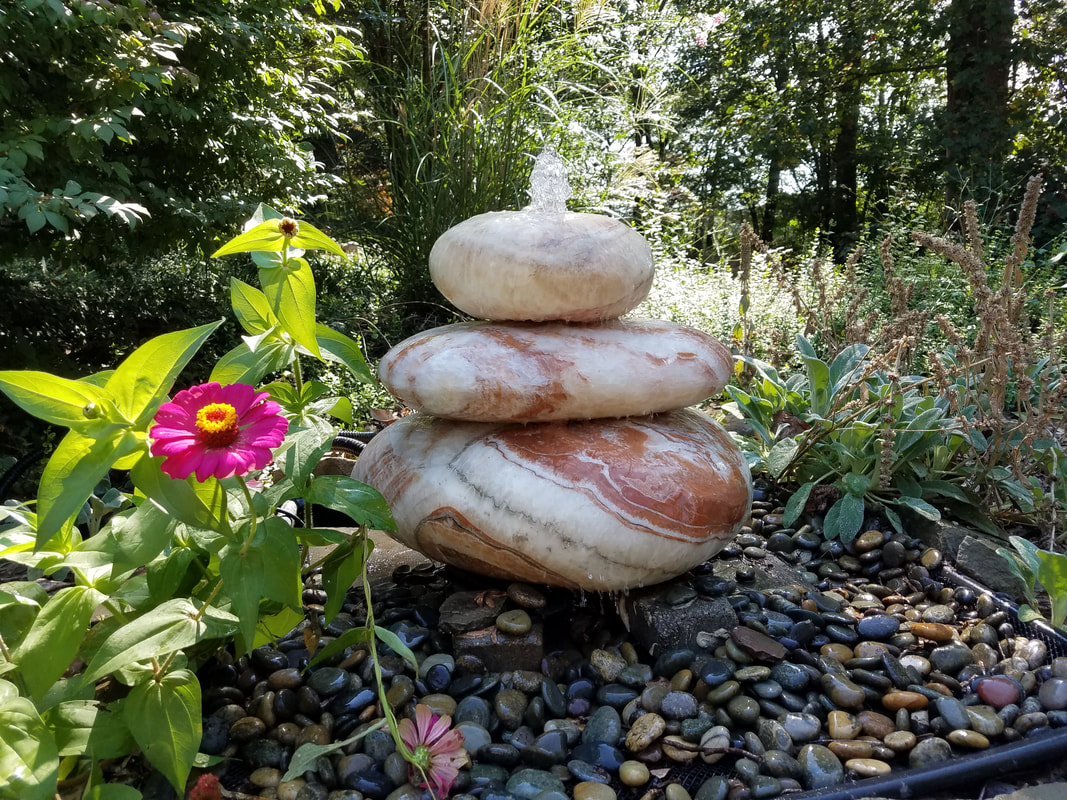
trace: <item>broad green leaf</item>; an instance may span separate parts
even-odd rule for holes
[[[941,519],[941,514],[936,508],[918,497],[905,496],[898,498],[895,502],[899,505],[906,506],[924,518],[933,521],[937,521]]]
[[[237,620],[232,615],[215,608],[207,608],[201,619],[197,619],[197,608],[188,598],[176,598],[165,602],[151,611],[114,631],[100,646],[82,676],[83,682],[93,682],[115,670],[138,661],[163,656],[205,640],[225,637],[236,629]]]
[[[317,358],[321,358],[316,333],[316,299],[314,277],[309,264],[304,259],[291,259],[285,269],[261,269],[259,273],[260,282],[271,309],[277,317],[281,328],[296,342]]]
[[[155,561],[147,566],[147,584],[152,598],[159,602],[181,594],[188,594],[203,577],[203,571],[192,563],[202,556],[197,550],[185,547],[176,547],[161,561]]]
[[[1051,621],[1053,625],[1062,627],[1067,616],[1067,555],[1061,554],[1039,549],[1036,553],[1039,565],[1036,577],[1048,594],[1051,606]]]
[[[312,528],[308,529],[294,529],[294,533],[299,543],[311,546],[320,546],[341,545],[346,544],[349,540],[349,535],[333,529],[327,529]]]
[[[339,612],[348,591],[363,574],[364,558],[369,558],[374,542],[359,535],[346,544],[338,547],[327,557],[322,567],[322,577],[323,587],[327,593],[327,601],[324,611],[324,616],[327,623]]]
[[[106,555],[113,567],[112,575],[116,576],[148,564],[170,544],[177,521],[154,503],[144,502],[131,512],[112,517],[107,526],[96,535],[82,542],[74,552],[94,552]]]
[[[768,473],[775,479],[779,478],[786,469],[791,465],[799,447],[795,439],[791,438],[785,438],[776,443],[767,454],[766,461]]]
[[[375,625],[375,632],[376,636],[398,655],[410,664],[413,670],[417,673],[418,669],[418,663],[413,653],[400,639],[396,634],[385,628]]]
[[[198,751],[202,736],[201,709],[201,690],[195,674],[188,670],[175,670],[156,680],[151,680],[133,687],[126,701],[126,721],[134,738],[147,759],[170,781],[179,795],[183,795],[193,761]]]
[[[322,324],[316,324],[316,337],[323,359],[339,363],[346,367],[354,378],[362,382],[372,383],[374,378],[366,363],[362,352],[357,342],[351,338]]]
[[[210,380],[225,385],[236,383],[256,384],[269,374],[281,370],[292,362],[294,355],[294,347],[279,340],[263,343],[253,351],[244,342],[221,357],[210,375]]]
[[[298,611],[287,607],[275,614],[261,617],[257,623],[255,635],[251,649],[255,649],[261,646],[278,640],[291,631],[306,618],[302,610]]]
[[[299,248],[307,250],[325,250],[347,260],[347,256],[338,244],[308,222],[293,220],[297,228],[296,235],[287,238],[282,232],[283,218],[269,218],[231,240],[212,254],[213,258],[236,253],[260,251],[271,252],[281,252],[287,248]]]
[[[799,518],[805,507],[812,491],[817,484],[815,481],[804,483],[789,499],[786,505],[783,518],[783,525],[790,526]]]
[[[231,278],[230,287],[231,304],[236,317],[241,325],[249,334],[258,335],[266,332],[278,326],[278,319],[271,310],[270,305],[265,295],[259,290],[236,278]]]
[[[22,642],[12,655],[12,660],[19,665],[21,674],[32,697],[38,700],[70,666],[88,629],[92,613],[107,597],[90,587],[74,586],[60,590],[44,605]]]
[[[56,793],[60,762],[55,740],[30,700],[19,696],[13,685],[0,679],[0,782],[0,800],[53,800]]]
[[[870,478],[866,475],[854,472],[851,472],[842,477],[847,493],[862,497],[868,491],[871,483]]]
[[[90,416],[93,412],[91,407],[110,403],[105,392],[98,387],[86,382],[62,378],[44,372],[28,371],[0,371],[0,389],[17,405],[25,411],[47,422],[84,431],[87,426],[101,423]]]
[[[174,479],[162,472],[159,465],[163,457],[143,458],[130,473],[135,485],[149,500],[174,518],[191,526],[215,530],[225,534],[229,531],[223,521],[225,514],[226,494],[218,480],[212,477],[203,482],[197,482],[194,475],[182,480]]]
[[[145,446],[143,439],[133,431],[121,430],[101,439],[89,437],[72,430],[59,443],[46,465],[41,480],[38,498],[38,515],[37,548],[41,549],[75,517],[96,486],[106,475],[116,461]]]
[[[1040,611],[1028,604],[1023,604],[1018,607],[1017,614],[1020,621],[1024,623],[1029,623],[1044,619],[1044,618]]]
[[[358,524],[385,531],[396,531],[396,526],[386,500],[376,489],[353,478],[341,475],[323,475],[313,478],[306,497],[306,501],[325,506],[346,514]]]
[[[1035,576],[1040,568],[1040,561],[1038,557],[1038,546],[1026,538],[1016,535],[1009,536],[1009,542]]]
[[[285,450],[275,455],[281,463],[282,469],[293,485],[302,491],[309,479],[315,467],[332,445],[335,435],[334,427],[319,417],[309,417],[290,424],[289,432],[286,438]]]
[[[922,493],[923,497],[946,497],[954,499],[964,503],[972,501],[963,489],[957,485],[947,481],[937,480],[925,480],[921,482]]]
[[[227,545],[220,553],[220,572],[225,593],[231,598],[232,609],[240,621],[242,638],[249,650],[255,637],[255,629],[259,619],[260,600],[266,598],[294,608],[301,608],[300,581],[300,550],[291,527],[280,518],[270,517],[260,522],[250,544],[246,547],[242,544]],[[247,536],[247,530],[241,529],[241,537]]]
[[[151,340],[135,350],[117,367],[108,380],[105,388],[113,398],[118,409],[127,418],[133,421],[137,430],[144,430],[171,388],[174,381],[210,334],[221,324],[222,320],[190,329],[164,334]]]
[[[859,532],[863,524],[865,511],[863,498],[846,492],[827,512],[824,521],[824,535],[829,539],[839,539],[844,543],[850,542]]]
[[[122,712],[124,701],[116,701],[105,707],[94,700],[73,700],[59,703],[44,713],[43,718],[55,735],[55,739],[60,756],[81,756],[91,753],[94,759],[118,758],[134,752],[136,745],[125,721],[125,716]]]
[[[862,367],[866,356],[870,349],[866,344],[854,343],[845,348],[834,358],[829,367],[829,381],[831,393],[836,396],[842,389],[858,380],[863,371]]]
[[[995,552],[1006,560],[1008,570],[1022,581],[1027,598],[1033,605],[1037,603],[1035,592],[1036,574],[1036,569],[1032,569],[1025,559],[1003,547],[998,547]]]
[[[48,602],[48,596],[40,585],[34,582],[13,582],[0,585],[0,634],[9,650],[17,647],[30,628],[41,607]]]

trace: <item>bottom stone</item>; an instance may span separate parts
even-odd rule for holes
[[[707,560],[731,540],[747,517],[751,502],[751,476],[740,451],[712,418],[689,409],[648,417],[530,425],[458,422],[417,415],[398,420],[373,439],[358,460],[352,476],[380,490],[389,503],[398,527],[396,539],[432,558],[474,572],[496,577],[593,590],[617,590],[662,582]]]

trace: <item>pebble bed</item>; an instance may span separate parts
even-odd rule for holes
[[[665,797],[669,800],[768,798],[934,764],[1067,726],[1067,660],[1040,639],[1023,636],[995,598],[940,581],[941,554],[916,539],[871,527],[846,546],[824,540],[813,527],[781,528],[781,511],[757,492],[752,523],[718,558],[734,564],[733,579],[714,574],[710,562],[676,581],[677,602],[696,595],[727,598],[741,624],[699,635],[697,645],[643,653],[620,624],[613,599],[521,584],[496,584],[442,568],[401,568],[374,588],[375,622],[397,634],[419,658],[418,674],[384,646],[378,653],[390,703],[399,716],[412,715],[415,702],[451,717],[464,736],[471,764],[461,771],[451,796],[487,800],[607,800]],[[281,642],[202,671],[204,715],[203,753],[237,757],[218,768],[225,785],[260,797],[287,800],[415,800],[430,794],[409,784],[407,767],[386,730],[378,730],[316,762],[315,768],[294,780],[282,781],[294,749],[306,742],[322,744],[345,740],[380,717],[367,650],[347,651],[343,659],[305,671],[309,656],[301,627]],[[501,642],[544,629],[544,654],[539,669],[492,670],[476,655],[454,652],[452,632],[494,625]],[[760,592],[750,588],[756,565],[770,553],[797,566],[800,581]],[[366,620],[360,595],[352,594],[321,643]],[[311,614],[320,612],[326,596],[310,585],[303,596]]]

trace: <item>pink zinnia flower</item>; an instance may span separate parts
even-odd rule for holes
[[[170,477],[181,480],[194,473],[201,483],[209,477],[226,478],[266,467],[272,460],[272,449],[282,444],[289,422],[280,414],[281,406],[270,400],[267,392],[257,392],[251,385],[235,384],[224,387],[212,382],[195,386],[177,393],[171,401],[163,404],[155,416],[155,426],[150,430],[152,456],[165,456],[160,469]]]
[[[399,722],[398,731],[402,741],[415,756],[409,769],[410,779],[422,788],[430,788],[447,796],[457,776],[459,768],[466,762],[466,753],[462,746],[464,741],[462,733],[457,730],[450,730],[451,716],[438,717],[427,705],[417,704],[415,721],[404,719]]]

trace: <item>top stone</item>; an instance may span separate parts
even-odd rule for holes
[[[429,256],[430,275],[436,286],[457,308],[473,317],[498,321],[544,321],[595,322],[614,319],[635,308],[647,296],[652,284],[654,268],[650,247],[641,235],[618,220],[590,213],[522,211],[489,212],[470,218],[446,231],[436,242]]]

